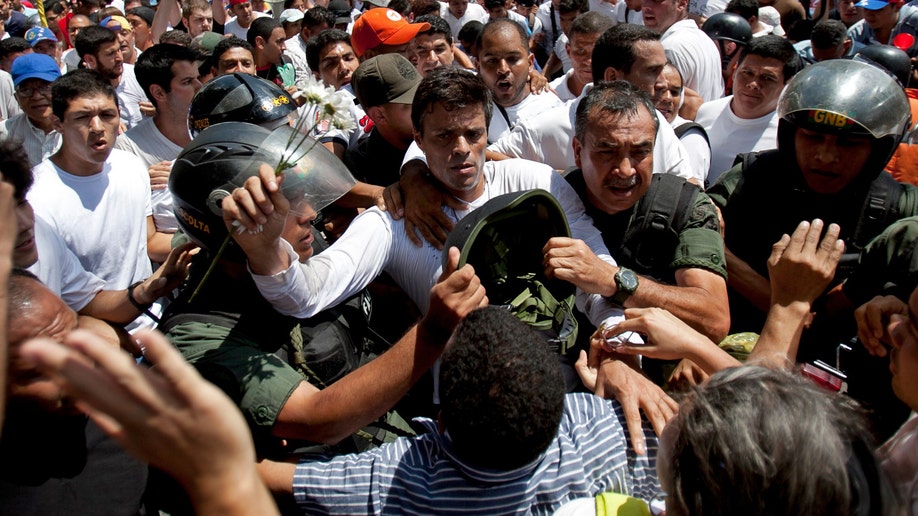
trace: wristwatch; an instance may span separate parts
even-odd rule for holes
[[[614,276],[614,280],[616,285],[616,293],[607,299],[618,305],[623,306],[626,300],[637,290],[639,283],[637,274],[633,271],[621,266]]]

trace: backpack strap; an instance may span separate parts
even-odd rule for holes
[[[706,131],[703,126],[697,123],[689,121],[674,128],[674,131],[677,137],[677,138],[681,139],[683,135],[687,132],[692,129],[698,129],[710,146],[710,141]]]
[[[645,273],[657,269],[663,260],[669,261],[672,257],[671,251],[678,242],[680,231],[687,221],[701,188],[672,174],[654,174],[649,189],[635,207],[632,218],[623,240],[622,251],[626,258]]]
[[[862,249],[874,238],[893,222],[899,218],[898,209],[898,203],[902,190],[902,184],[897,181],[889,174],[884,171],[872,182],[866,198],[862,206],[860,216],[850,245],[855,248],[858,252]]]

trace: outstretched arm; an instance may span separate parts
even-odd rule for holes
[[[374,420],[391,408],[439,357],[453,329],[468,312],[488,304],[484,289],[470,264],[458,269],[459,249],[450,248],[449,263],[439,281],[431,290],[430,306],[426,316],[388,351],[375,360],[351,373],[322,391],[304,382],[296,388],[279,413],[272,432],[279,437],[298,437],[319,442],[335,443]]]
[[[148,369],[137,365],[126,353],[114,352],[103,340],[88,332],[77,330],[70,334],[62,345],[48,339],[37,339],[25,343],[20,351],[22,357],[53,377],[80,400],[79,405],[98,425],[130,452],[173,475],[187,491],[197,514],[213,515],[278,514],[274,502],[256,473],[254,446],[247,426],[242,416],[229,398],[197,373],[160,333],[146,331],[136,334],[147,358],[155,366]]]

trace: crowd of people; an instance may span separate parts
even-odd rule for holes
[[[324,514],[872,514],[918,515],[918,142],[913,143],[918,113],[918,6],[898,0],[642,0],[280,0],[111,0],[0,0],[0,290],[0,514]]]

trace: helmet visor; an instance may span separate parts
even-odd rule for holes
[[[266,163],[285,176],[280,188],[290,203],[290,212],[300,215],[318,212],[344,195],[356,184],[356,180],[342,162],[336,156],[317,141],[295,130],[287,125],[283,125],[270,133],[254,156],[251,170],[256,170],[261,163]],[[244,174],[237,186],[241,185],[250,174]]]

